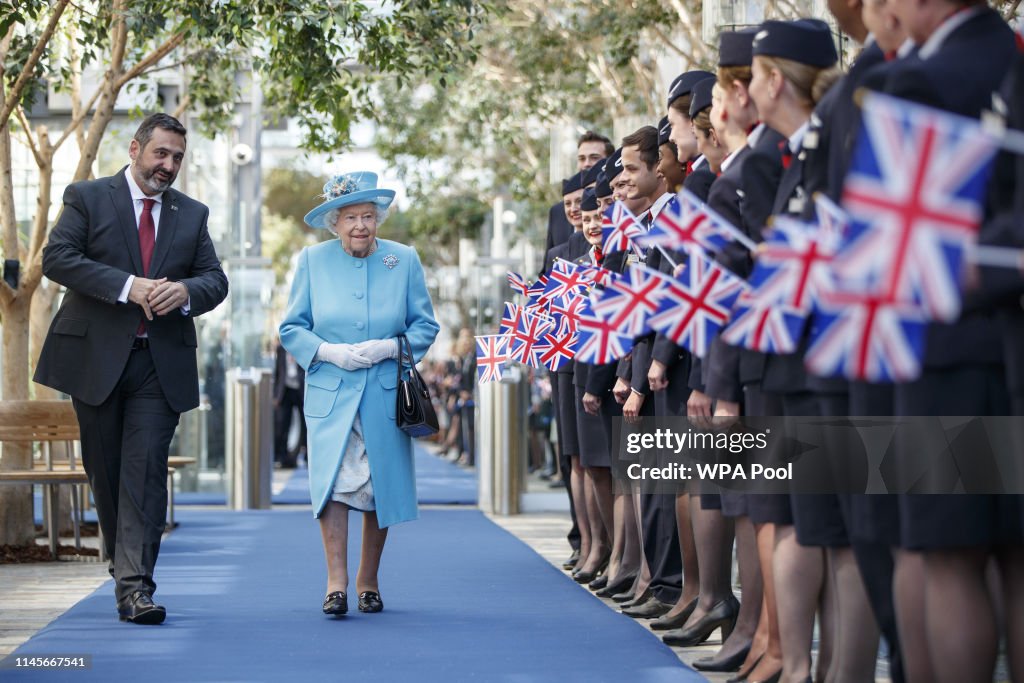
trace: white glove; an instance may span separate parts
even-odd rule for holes
[[[361,355],[371,361],[371,363],[376,364],[386,359],[393,359],[398,357],[399,348],[397,339],[374,340],[369,340],[355,345],[354,350]]]
[[[358,351],[354,345],[341,343],[330,343],[324,342],[319,346],[316,356],[316,360],[328,362],[344,370],[355,370],[369,368],[373,363]]]

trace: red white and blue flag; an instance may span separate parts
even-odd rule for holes
[[[548,282],[548,277],[545,273],[527,289],[527,300],[524,306],[524,310],[534,312],[540,312],[546,309],[549,298],[546,294],[546,289]]]
[[[737,299],[748,287],[744,281],[717,263],[697,253],[691,253],[686,268],[678,280],[667,278],[660,309],[650,320],[650,327],[664,334],[677,344],[683,346],[699,357],[704,357],[714,337],[729,320],[731,308]]]
[[[635,240],[647,233],[638,220],[621,201],[616,201],[612,206],[604,212],[602,220],[602,250],[605,256],[618,251],[625,251],[631,249],[638,252],[634,245]]]
[[[511,336],[509,346],[509,358],[532,367],[539,367],[540,363],[537,357],[536,346],[544,335],[554,330],[554,322],[548,318],[527,312],[524,310],[520,316],[516,327]]]
[[[752,289],[749,298],[755,306],[766,308],[781,306],[809,314],[816,300],[833,286],[831,263],[841,237],[832,231],[831,224],[815,225],[804,223],[787,217],[775,216],[765,235],[765,241],[757,248],[754,268],[748,280]]]
[[[760,306],[745,294],[738,298],[732,312],[732,319],[721,335],[723,340],[732,345],[764,353],[785,354],[796,352],[798,341],[806,322],[806,313],[782,306]]]
[[[586,304],[587,296],[580,294],[571,294],[565,296],[552,299],[549,309],[551,315],[557,325],[557,334],[563,335],[567,333],[573,333],[577,331],[577,325],[580,312]]]
[[[632,265],[625,273],[606,284],[602,291],[593,293],[591,302],[594,311],[622,334],[634,337],[648,333],[651,329],[648,321],[659,309],[665,290],[672,279],[664,274],[642,266]]]
[[[696,250],[703,253],[712,253],[718,251],[731,242],[737,241],[752,249],[749,239],[722,217],[704,205],[697,197],[687,190],[682,190],[678,196],[678,201],[670,201],[656,217],[649,232],[637,238],[637,245],[644,247],[660,246],[669,249],[692,251]]]
[[[504,335],[511,335],[518,325],[519,319],[522,313],[521,307],[515,304],[504,302],[503,316],[499,325],[499,334]]]
[[[926,323],[917,305],[900,305],[875,297],[837,292],[827,294],[816,309],[811,332],[811,342],[804,359],[806,369],[814,375],[829,377],[838,376],[877,383],[910,381],[920,376],[923,355]]]
[[[507,349],[508,337],[504,335],[475,336],[477,350],[476,357],[479,383],[484,383],[501,380],[507,360]]]
[[[576,360],[583,362],[600,365],[610,363],[623,357],[631,351],[633,343],[633,337],[622,334],[602,317],[595,313],[586,298],[578,320]]]
[[[544,291],[544,297],[551,302],[556,298],[565,296],[571,293],[585,292],[593,280],[593,274],[577,265],[562,259],[556,259],[549,275],[547,284]]]
[[[534,348],[538,361],[551,371],[557,371],[574,359],[576,353],[577,339],[577,334],[573,332],[564,333],[560,330],[556,332],[549,332],[543,335],[540,341]]]
[[[848,293],[890,302],[918,304],[927,319],[948,322],[960,316],[964,253],[976,243],[978,228],[983,215],[983,204],[997,142],[974,120],[871,92],[864,97],[861,130],[844,186],[842,205],[851,218],[847,236],[836,258],[836,271]]]
[[[529,284],[523,276],[510,270],[507,274],[508,282],[511,288],[516,292],[524,296],[528,296],[528,292]]]

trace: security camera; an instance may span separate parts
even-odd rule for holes
[[[242,166],[249,164],[253,160],[254,154],[254,150],[248,145],[244,143],[238,143],[232,147],[230,154],[231,160],[235,165]]]

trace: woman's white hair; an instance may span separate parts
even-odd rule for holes
[[[324,224],[329,232],[337,236],[335,225],[343,208],[348,208],[346,207],[330,209],[324,215]],[[381,206],[372,202],[365,202],[374,205],[376,212],[376,221],[378,229],[381,226],[389,214],[389,209]]]

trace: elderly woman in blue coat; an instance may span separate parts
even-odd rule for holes
[[[314,513],[320,522],[328,573],[324,613],[338,616],[347,613],[347,549],[349,508],[363,511],[362,551],[355,583],[360,612],[378,612],[383,609],[377,574],[389,526],[418,518],[412,440],[396,426],[397,335],[405,335],[418,362],[426,352],[439,332],[418,254],[412,247],[378,238],[377,231],[394,197],[394,191],[377,188],[377,174],[366,172],[335,176],[324,187],[324,202],[305,215],[307,225],[331,231],[339,237],[302,250],[280,334],[283,345],[307,371],[304,410],[308,431],[309,482]]]

